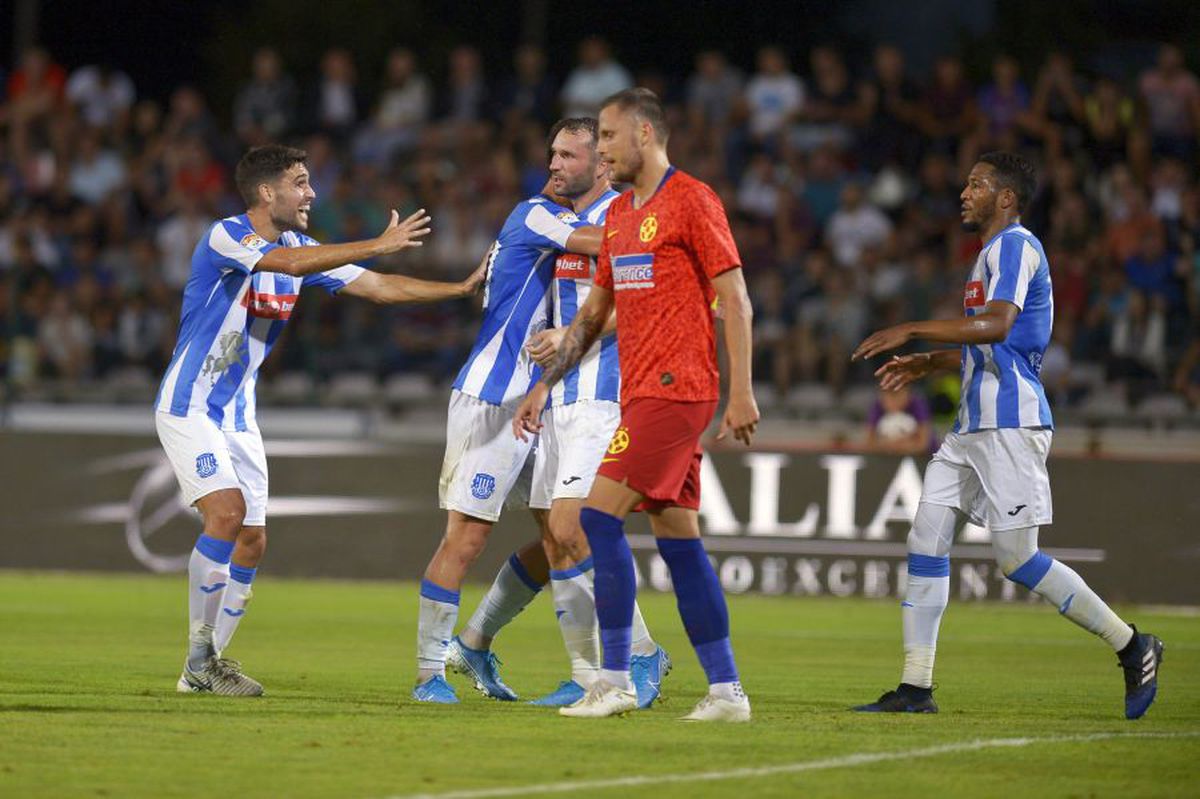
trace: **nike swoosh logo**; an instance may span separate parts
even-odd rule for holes
[[[222,588],[226,587],[227,584],[225,582],[222,582],[211,585],[213,586],[200,586],[200,590],[206,594],[210,594]]]
[[[617,230],[607,231],[607,238],[611,238],[619,233],[619,231]]]
[[[236,610],[228,608],[225,608],[223,612],[232,617],[238,617],[242,616],[246,612],[245,609],[238,609]]]

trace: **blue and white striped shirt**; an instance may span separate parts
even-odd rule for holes
[[[216,222],[198,243],[192,256],[191,273],[184,290],[180,327],[176,345],[156,401],[156,410],[178,416],[205,414],[226,431],[245,431],[254,427],[257,372],[289,320],[302,288],[316,286],[334,293],[360,276],[364,270],[352,264],[298,278],[281,273],[255,271],[258,261],[274,248],[317,245],[314,239],[292,231],[283,233],[277,242],[268,242],[255,232],[245,214]]]
[[[536,196],[518,204],[507,219],[489,253],[484,298],[484,316],[481,328],[468,359],[455,380],[453,388],[492,404],[499,405],[522,399],[542,373],[522,346],[531,336],[549,326],[550,286],[553,279],[555,256],[566,249],[568,238],[579,221],[573,211],[558,205],[543,196]]]
[[[582,400],[601,400],[619,402],[620,376],[616,335],[609,335],[595,342],[575,367],[568,371],[552,389],[549,400],[551,406],[569,404]],[[558,255],[555,266],[553,323],[555,327],[568,327],[591,291],[596,265],[595,258],[571,253]],[[619,192],[610,189],[580,214],[579,225],[594,225],[603,226],[608,208]]]
[[[966,285],[964,308],[967,317],[982,312],[987,303],[996,300],[1012,302],[1020,310],[1004,342],[990,345],[963,345],[962,350],[962,395],[954,431],[968,433],[997,428],[1054,428],[1051,413],[1039,376],[1044,352],[1050,340],[1053,321],[1053,298],[1049,265],[1042,245],[1032,232],[1015,222],[993,237],[979,254]]]

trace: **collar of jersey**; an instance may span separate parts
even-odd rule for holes
[[[997,232],[982,248],[986,250],[990,246],[1006,232],[1015,227],[1020,227],[1021,223],[1018,217],[1018,219],[1011,223],[1000,231]]]
[[[586,221],[588,217],[596,207],[612,198],[619,196],[619,192],[617,192],[611,188],[605,192],[586,208],[577,214],[580,219]]]
[[[641,206],[636,206],[634,210],[640,210],[645,207],[656,197],[668,180],[676,171],[674,165],[669,165],[663,177],[652,195],[645,200]]]

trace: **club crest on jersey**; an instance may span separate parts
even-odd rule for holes
[[[654,254],[643,253],[617,256],[612,261],[612,269],[614,290],[645,289],[654,288]]]
[[[591,277],[590,258],[581,255],[570,253],[565,253],[558,256],[555,263],[555,277],[562,279],[587,279]]]
[[[639,229],[639,238],[641,242],[646,243],[650,242],[655,238],[658,228],[658,222],[654,213],[649,213],[643,220]]]
[[[565,223],[572,224],[579,221],[578,216],[573,212],[564,210],[557,213],[555,218]]]
[[[624,452],[628,447],[630,443],[630,438],[627,427],[621,426],[615,432],[610,442],[607,452],[611,455],[618,455]]]
[[[241,245],[247,248],[255,250],[261,249],[263,247],[268,243],[260,236],[256,233],[252,232],[243,237],[240,241]]]
[[[196,458],[196,469],[197,475],[201,478],[207,478],[213,475],[217,472],[217,461],[215,455],[212,452],[199,454]]]
[[[475,474],[471,486],[471,492],[473,497],[481,500],[485,500],[491,497],[495,489],[495,480],[494,476],[481,472]]]
[[[966,286],[964,296],[964,308],[981,307],[985,305],[985,293],[982,281],[969,281]]]

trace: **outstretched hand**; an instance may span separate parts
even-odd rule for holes
[[[932,359],[929,353],[920,353],[912,355],[894,356],[873,373],[879,381],[880,388],[886,391],[895,391],[928,375],[932,369]]]
[[[396,252],[409,247],[420,247],[423,243],[420,239],[429,234],[431,229],[427,226],[431,219],[424,209],[420,209],[401,222],[397,211],[392,209],[389,224],[377,239],[383,246],[384,254]]]
[[[872,334],[859,344],[851,356],[852,361],[867,359],[879,354],[899,348],[910,341],[912,337],[911,331],[908,325],[903,324],[887,328]]]

